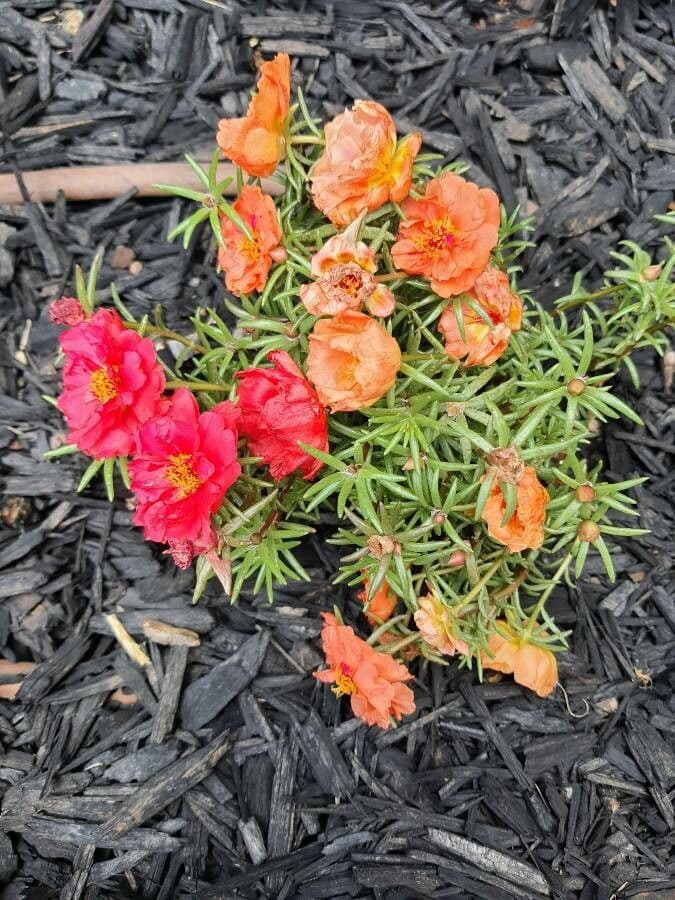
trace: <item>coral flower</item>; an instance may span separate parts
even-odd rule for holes
[[[234,119],[221,119],[218,125],[217,142],[225,155],[250,175],[259,177],[271,175],[285,155],[285,124],[290,104],[290,59],[286,53],[280,53],[272,60],[261,64],[257,93],[252,98],[245,117]]]
[[[75,326],[86,320],[87,316],[78,299],[74,297],[63,296],[50,303],[48,310],[48,315],[51,322],[57,325]]]
[[[400,225],[396,243],[392,247],[392,258],[398,268],[410,274],[420,274],[429,278],[433,292],[444,298],[463,293],[471,288],[488,263],[491,251],[497,242],[500,217],[498,197],[491,189],[482,189],[451,172],[427,182],[423,199],[408,198],[401,206],[406,219]]]
[[[450,610],[439,598],[431,593],[418,599],[418,609],[414,614],[415,623],[421,635],[429,646],[436,649],[442,654],[452,656],[457,652],[469,656],[469,649],[466,643],[454,635],[454,618]]]
[[[276,479],[280,479],[297,470],[305,480],[313,480],[323,463],[300,449],[299,442],[326,452],[329,448],[326,413],[316,393],[299,368],[285,351],[273,351],[267,355],[273,366],[269,368],[248,369],[238,373],[238,408],[241,413],[240,431],[247,439],[251,452],[269,465],[271,475]]]
[[[392,591],[384,579],[373,596],[364,613],[366,618],[370,625],[375,627],[388,620],[391,616],[397,604],[398,598],[396,594]],[[357,597],[365,607],[370,587],[370,580],[366,577],[364,581],[363,589],[357,593]]]
[[[508,345],[511,333],[521,328],[522,304],[519,298],[511,292],[508,277],[497,268],[488,267],[478,278],[468,293],[476,300],[491,321],[491,325],[473,309],[462,301],[461,307],[466,341],[461,338],[453,305],[448,306],[441,315],[438,326],[445,339],[445,349],[449,356],[461,360],[468,366],[491,365],[503,354]]]
[[[506,502],[500,486],[497,480],[493,482],[489,495],[482,512],[482,518],[487,524],[489,536],[513,552],[521,552],[527,549],[537,549],[542,545],[544,538],[544,524],[549,495],[545,487],[541,484],[533,467],[525,466],[517,484],[517,503],[514,513],[506,524],[501,524],[506,508]]]
[[[282,237],[282,233],[273,199],[261,191],[259,187],[245,186],[232,206],[239,215],[249,230],[250,238],[229,218],[221,215],[221,232],[224,246],[218,248],[218,265],[224,270],[227,289],[236,295],[264,289],[270,269],[274,262],[283,262],[287,256],[285,249],[279,246]]]
[[[412,167],[422,142],[421,133],[412,133],[398,143],[393,119],[384,107],[374,101],[356,101],[352,109],[340,114],[325,126],[325,150],[311,172],[311,189],[315,205],[337,226],[346,226],[362,212],[375,210],[390,200],[400,202],[408,195],[411,185]]]
[[[321,403],[335,412],[351,411],[372,405],[393,385],[401,363],[400,347],[379,322],[357,311],[345,310],[332,318],[317,320],[309,337],[307,376],[314,385]]]
[[[378,284],[374,277],[377,267],[373,251],[363,242],[356,239],[362,218],[357,218],[344,232],[329,239],[321,250],[311,258],[311,273],[317,280],[300,288],[300,298],[306,309],[314,316],[331,316],[346,309],[359,310],[364,304],[371,314],[379,316],[388,316],[394,311],[394,296],[384,284]]]
[[[84,452],[98,459],[128,455],[134,446],[134,435],[140,424],[157,413],[165,381],[152,341],[127,328],[115,310],[99,309],[88,319],[62,333],[59,341],[66,358],[63,374],[63,391],[57,402],[70,428],[68,439]]]
[[[384,729],[388,728],[392,717],[398,721],[415,710],[414,696],[412,690],[402,683],[413,678],[406,667],[394,661],[390,655],[376,651],[356,635],[351,627],[340,625],[335,615],[323,613],[324,625],[321,637],[328,670],[313,673],[316,679],[325,683],[334,683],[333,691],[337,696],[350,695],[352,712],[369,725],[377,725]]]
[[[136,437],[136,453],[129,465],[132,489],[138,500],[133,523],[143,527],[145,539],[169,544],[170,550],[175,549],[174,559],[185,559],[187,553],[202,553],[214,546],[214,537],[211,516],[220,506],[227,490],[240,475],[240,467],[237,461],[237,427],[239,413],[228,401],[200,414],[196,399],[186,388],[180,388],[174,393],[162,414],[146,422],[139,430]]]
[[[558,679],[557,661],[552,651],[528,642],[524,636],[519,636],[505,620],[497,620],[495,624],[497,630],[491,635],[488,645],[488,651],[481,653],[482,667],[513,675],[516,682],[532,690],[540,696],[545,697],[553,691]]]

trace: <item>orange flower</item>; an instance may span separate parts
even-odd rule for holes
[[[311,172],[312,192],[315,205],[336,225],[344,226],[350,223],[363,211],[375,210],[390,200],[400,202],[409,194],[413,163],[421,145],[421,134],[417,132],[409,135],[398,143],[394,122],[385,108],[374,101],[356,101],[352,109],[340,114],[325,126],[325,150]]]
[[[331,319],[318,319],[309,338],[309,351],[307,361],[307,377],[313,383],[322,404],[335,412],[351,411],[372,405],[392,386],[401,363],[400,347],[379,322],[358,311],[344,310]]]
[[[345,309],[360,309],[363,303],[374,316],[389,316],[394,310],[394,296],[384,284],[378,284],[374,277],[377,267],[374,253],[365,243],[356,239],[362,217],[358,217],[342,234],[330,238],[319,252],[312,256],[311,271],[317,280],[300,288],[300,298],[306,309],[314,316],[334,315]]]
[[[512,552],[521,552],[527,549],[537,549],[542,545],[544,537],[544,524],[549,495],[546,489],[538,480],[534,467],[525,466],[517,485],[517,502],[515,511],[507,523],[502,526],[502,521],[506,507],[506,502],[497,479],[492,484],[489,495],[482,512],[482,519],[487,523],[489,535],[497,542],[506,546]]]
[[[394,661],[391,656],[377,651],[355,635],[352,628],[340,624],[334,615],[323,612],[324,625],[321,636],[328,669],[313,674],[316,679],[325,683],[334,683],[333,691],[337,696],[350,695],[352,712],[369,725],[377,725],[384,729],[389,728],[391,716],[398,721],[415,710],[414,696],[412,690],[402,683],[412,678],[406,667]]]
[[[430,278],[432,291],[445,298],[460,294],[471,288],[488,263],[491,251],[497,242],[500,217],[498,197],[491,189],[483,189],[452,173],[447,173],[426,183],[424,198],[419,200],[409,198],[401,205],[406,219],[400,225],[396,243],[392,247],[392,257],[396,267],[410,274],[420,274]]]
[[[496,620],[495,625],[498,630],[491,635],[488,645],[488,651],[481,653],[482,667],[513,675],[516,682],[532,690],[540,696],[545,697],[553,691],[558,679],[557,660],[551,651],[528,642],[524,636],[519,636],[505,620]]]
[[[398,599],[397,595],[390,589],[385,579],[376,591],[364,613],[368,622],[371,626],[376,627],[390,618],[396,606]],[[364,581],[363,589],[357,593],[357,597],[365,607],[370,586],[370,580],[366,577]]]
[[[441,315],[438,326],[445,339],[445,349],[449,356],[463,360],[466,366],[491,365],[500,357],[508,345],[511,333],[521,328],[522,304],[519,297],[511,293],[508,277],[496,267],[488,267],[478,277],[473,286],[468,292],[479,304],[492,322],[492,326],[466,303],[461,303],[466,341],[461,338],[453,306],[449,305]]]
[[[285,157],[285,121],[288,113],[290,100],[290,59],[286,53],[280,53],[273,60],[261,64],[257,93],[252,96],[245,118],[221,119],[218,125],[217,141],[226,156],[252,176],[262,177],[273,174],[280,160]]]
[[[429,646],[438,650],[445,655],[452,656],[457,652],[469,656],[469,648],[465,642],[454,636],[454,618],[450,609],[438,598],[432,593],[418,599],[418,609],[414,614],[415,623],[421,635]]]
[[[221,232],[225,247],[218,247],[218,265],[224,270],[227,289],[236,295],[264,289],[270,269],[274,262],[284,262],[287,252],[279,245],[282,235],[273,199],[261,191],[259,187],[245,186],[232,206],[246,225],[251,235],[250,239],[227,217],[221,215]]]

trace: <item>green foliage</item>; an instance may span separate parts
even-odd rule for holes
[[[579,577],[590,552],[598,552],[611,580],[614,576],[608,539],[645,533],[620,521],[635,514],[634,501],[627,492],[641,482],[603,483],[599,467],[586,468],[592,422],[625,417],[639,424],[639,416],[613,392],[613,379],[623,364],[638,381],[629,354],[639,347],[665,348],[665,328],[675,323],[674,246],[666,239],[668,258],[657,273],[647,253],[626,241],[600,289],[587,294],[579,277],[551,314],[527,298],[522,330],[512,336],[507,352],[491,367],[466,368],[448,358],[436,323],[450,301],[440,300],[422,277],[389,279],[397,308],[387,324],[402,349],[403,363],[394,387],[376,404],[357,413],[330,415],[330,453],[304,448],[325,464],[313,483],[290,477],[277,485],[254,458],[241,459],[243,474],[224,502],[217,518],[222,557],[232,566],[232,603],[243,590],[265,591],[271,601],[275,584],[307,576],[292,552],[324,513],[336,514],[340,522],[332,540],[345,550],[337,580],[355,584],[370,579],[369,599],[385,580],[401,599],[403,612],[376,632],[390,631],[396,638],[387,653],[416,641],[411,619],[419,597],[431,589],[454,614],[459,636],[475,655],[485,645],[498,615],[531,640],[556,649],[566,642],[546,612],[545,603],[558,581]],[[321,131],[300,96],[289,131],[283,195],[278,202],[288,259],[273,269],[263,293],[225,301],[225,310],[199,310],[193,319],[194,335],[189,338],[168,332],[158,313],[154,323],[134,323],[115,292],[114,302],[133,327],[151,336],[173,337],[185,344],[169,385],[188,384],[207,408],[234,393],[234,373],[264,363],[269,350],[284,349],[304,368],[313,319],[299,302],[300,286],[309,280],[309,259],[335,231],[313,206],[307,189],[308,172],[321,151]],[[480,516],[495,476],[486,457],[495,450],[515,448],[524,464],[535,467],[550,496],[543,548],[512,554],[489,537]],[[197,206],[171,233],[187,246],[197,226],[207,219],[220,242],[219,215],[226,215],[245,232],[233,207],[222,197],[229,180],[217,182],[217,151],[207,172],[187,157],[205,190],[195,191],[159,186]],[[365,217],[360,235],[379,255],[379,275],[395,274],[390,252],[403,212],[390,202]],[[502,210],[499,238],[492,262],[510,273],[515,290],[518,258],[528,246],[528,223]],[[417,158],[414,175],[422,180],[440,172],[436,156],[429,154]],[[502,479],[506,523],[516,506],[516,486]],[[213,573],[204,559],[199,562],[197,596]],[[93,292],[78,271],[78,297],[93,303]],[[82,478],[81,490],[102,466],[94,461]],[[103,466],[107,489],[112,492],[112,466]],[[453,305],[462,334],[461,303]],[[427,646],[419,647],[424,656],[438,659]],[[460,163],[444,170],[464,171]],[[673,225],[673,214],[659,219]]]

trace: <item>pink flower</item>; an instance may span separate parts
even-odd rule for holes
[[[180,567],[189,565],[187,558],[212,549],[215,543],[211,517],[219,508],[228,489],[238,478],[241,470],[237,458],[237,427],[239,412],[227,401],[201,414],[194,396],[186,388],[180,388],[173,395],[166,410],[139,428],[136,440],[136,453],[129,465],[132,489],[138,501],[133,523],[143,527],[145,539],[170,544],[170,553]]]
[[[164,374],[158,362],[152,341],[127,328],[114,310],[100,309],[87,320],[69,329],[60,335],[59,341],[66,358],[63,374],[63,391],[57,402],[70,428],[68,438],[84,452],[98,459],[129,455],[134,445],[134,436],[140,425],[158,412],[165,383]]]

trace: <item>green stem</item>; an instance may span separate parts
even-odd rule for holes
[[[161,328],[147,324],[142,326],[138,323],[132,322],[125,322],[126,327],[145,335],[149,335],[153,337],[162,337],[176,341],[193,350],[202,354],[206,352],[205,348],[189,340],[179,333],[169,329]]]
[[[193,391],[206,391],[229,392],[231,386],[227,384],[220,385],[206,382],[190,381],[178,379],[167,382],[166,389],[173,390],[183,387]]]
[[[453,612],[457,612],[462,609],[483,589],[502,563],[508,551],[506,550],[501,552],[497,558],[485,573],[468,593],[463,597],[459,603],[454,605]]]
[[[392,655],[409,645],[419,640],[420,636],[419,632],[415,632],[392,644],[388,644],[376,649],[380,652]]]
[[[568,553],[563,559],[560,565],[542,594],[532,611],[522,632],[523,638],[526,639],[530,636],[537,622],[538,617],[555,586],[558,584],[564,575],[572,559],[572,554]]]
[[[624,289],[626,285],[620,284],[609,285],[592,293],[584,295],[583,297],[577,298],[561,305],[557,309],[565,311],[585,304],[612,294]]]
[[[385,622],[372,632],[366,642],[368,645],[374,645],[382,634],[392,629],[396,625],[406,620],[410,614],[404,613]]]
[[[449,358],[447,354],[443,352],[432,352],[428,353],[422,352],[417,352],[413,353],[406,353],[402,354],[402,361],[406,362],[415,361],[428,361],[435,360],[444,361],[449,361]]]

